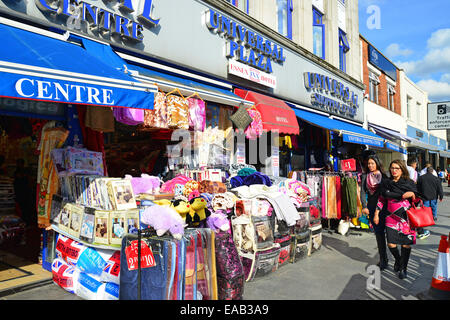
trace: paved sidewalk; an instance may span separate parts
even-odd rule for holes
[[[448,235],[450,231],[450,189],[445,183],[444,190],[446,197],[439,205],[438,221],[435,226],[427,228],[432,233],[427,239],[417,240],[417,244],[413,247],[408,269],[408,278],[401,281],[392,270],[393,259],[390,255],[389,270],[381,272],[380,289],[367,289],[367,285],[370,275],[366,271],[369,266],[375,265],[378,261],[377,247],[374,234],[353,229],[348,236],[342,236],[336,233],[330,233],[324,230],[322,248],[311,256],[292,264],[285,265],[274,273],[245,284],[244,295],[244,300],[396,300],[418,300],[417,295],[429,289],[434,269],[437,251],[441,235]],[[81,298],[69,293],[53,284],[43,286],[0,298],[0,300],[41,300],[44,296],[46,300],[81,300]]]
[[[377,246],[374,234],[353,229],[348,236],[323,231],[323,247],[309,257],[294,264],[285,265],[272,274],[249,283],[245,287],[244,298],[248,300],[307,300],[311,299],[338,300],[418,300],[417,295],[429,289],[435,265],[439,243],[441,235],[449,235],[450,229],[450,188],[445,183],[444,188],[445,196],[443,202],[439,202],[438,213],[438,220],[435,226],[427,228],[432,234],[424,240],[418,240],[413,247],[408,267],[408,278],[401,281],[393,271],[393,258],[389,251],[389,270],[381,272],[380,289],[367,289],[367,282],[374,283],[366,271],[369,266],[374,265],[378,262]]]

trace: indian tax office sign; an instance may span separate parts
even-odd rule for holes
[[[20,0],[12,3],[4,1],[8,9],[14,11],[27,14],[32,17],[42,19],[61,26],[70,30],[74,30],[104,40],[109,40],[117,43],[139,43],[143,41],[145,30],[157,26],[161,20],[152,17],[153,0],[142,0],[138,1],[126,0],[61,0],[57,1],[51,0],[34,0],[30,1]],[[0,0],[0,6],[3,10],[3,6]]]

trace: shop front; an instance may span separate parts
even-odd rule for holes
[[[429,134],[424,131],[408,125],[407,130],[408,139],[412,140],[408,144],[407,151],[408,149],[408,158],[416,158],[418,161],[418,168],[421,170],[424,166],[426,162],[433,162],[436,168],[436,157],[440,149],[440,147],[433,145],[429,143]]]

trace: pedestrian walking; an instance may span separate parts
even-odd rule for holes
[[[417,182],[418,177],[417,166],[417,160],[414,158],[409,158],[407,164],[407,171],[408,169],[410,179],[411,179],[415,182]]]
[[[409,178],[408,171],[403,161],[399,160],[393,160],[389,166],[390,178],[382,181],[379,200],[377,206],[374,217],[374,224],[380,223],[380,212],[385,208],[385,216],[386,234],[388,247],[395,259],[394,267],[394,271],[398,273],[399,278],[403,279],[407,277],[407,267],[411,251],[411,245],[415,244],[416,237],[416,233],[409,225],[406,212],[411,206],[410,201],[414,201],[418,195],[417,185]],[[401,251],[398,250],[398,245],[401,245]]]
[[[437,168],[438,178],[440,179],[441,183],[444,183],[445,181],[446,174],[444,170],[443,170],[439,167]]]
[[[378,265],[381,271],[387,268],[388,264],[385,230],[385,217],[382,212],[379,217],[379,221],[376,225],[373,220],[380,192],[380,186],[383,180],[388,178],[383,171],[381,162],[376,155],[369,156],[365,165],[365,172],[361,177],[361,200],[363,208],[362,212],[367,215],[374,229],[379,255],[379,261]]]
[[[427,168],[432,166],[433,165],[429,162],[426,162],[424,168],[420,171],[419,176],[421,176],[427,173]],[[437,172],[433,169],[433,175],[437,177],[438,177],[438,176]]]
[[[437,216],[438,198],[442,203],[443,197],[443,190],[441,181],[432,174],[433,168],[429,166],[425,175],[419,177],[417,187],[418,185],[418,190],[424,202],[424,206],[431,207],[433,215],[435,221],[437,221]]]

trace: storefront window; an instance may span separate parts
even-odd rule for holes
[[[313,9],[313,50],[314,54],[322,58],[323,59],[325,59],[325,27],[323,23],[323,14],[314,8]]]
[[[293,1],[291,0],[276,0],[277,6],[278,28],[278,32],[284,36],[290,39],[292,39],[292,21]]]

